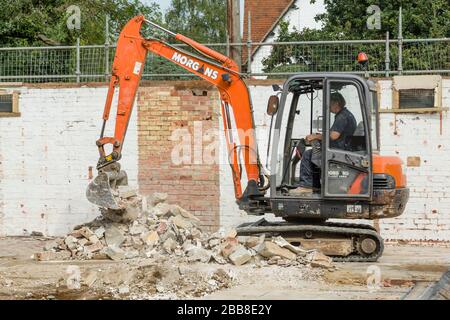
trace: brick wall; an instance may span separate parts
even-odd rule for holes
[[[140,192],[144,194],[150,194],[154,192],[168,192],[170,201],[176,203],[189,210],[200,218],[202,226],[209,230],[216,230],[219,225],[219,173],[217,161],[207,164],[202,151],[211,143],[204,135],[212,128],[216,133],[218,129],[218,120],[219,104],[217,91],[199,81],[192,81],[172,85],[170,84],[153,85],[149,87],[141,86],[138,93],[139,172],[138,176]],[[185,139],[190,139],[188,146],[190,154],[184,163],[178,164],[172,160],[172,152],[175,146],[180,144],[182,138],[173,134],[177,132],[182,134]],[[200,95],[194,96],[192,89]]]
[[[415,167],[413,163],[406,167],[407,181],[410,191],[410,198],[404,214],[398,218],[381,220],[380,225],[383,235],[387,238],[396,240],[405,239],[430,241],[450,241],[450,119],[447,111],[442,113],[408,114],[402,114],[384,113],[380,114],[380,134],[381,153],[385,155],[395,155],[401,158],[406,166],[408,158],[417,157],[419,161]],[[392,109],[392,80],[379,81],[381,89],[381,109]],[[442,83],[443,87],[442,94],[442,107],[450,108],[450,79],[444,79]]]
[[[95,142],[100,133],[102,112],[107,91],[107,87],[66,87],[51,85],[20,87],[13,89],[20,91],[19,104],[21,117],[0,117],[0,235],[25,235],[37,230],[47,235],[62,235],[78,224],[89,221],[97,216],[99,210],[85,199],[86,186],[89,182],[89,167],[93,166],[95,175],[95,166],[98,159],[98,153]],[[137,161],[136,114],[131,118],[125,149],[127,153],[121,164],[127,169],[131,184],[136,183]]]
[[[13,88],[21,92],[19,103],[21,116],[16,118],[0,118],[0,235],[21,235],[35,230],[50,235],[63,234],[75,225],[92,219],[99,211],[84,198],[85,187],[88,183],[88,167],[95,166],[98,155],[94,142],[100,132],[101,118],[107,87],[92,86],[43,85]],[[144,83],[138,91],[137,106],[130,123],[121,163],[130,176],[130,184],[138,184],[141,191],[146,194],[156,191],[169,192],[171,201],[178,203],[198,215],[207,229],[216,229],[219,225],[227,228],[258,217],[249,217],[237,208],[223,138],[217,91],[202,81]],[[441,114],[399,114],[385,113],[381,115],[381,154],[399,155],[406,164],[408,157],[420,157],[420,165],[407,167],[408,183],[411,189],[411,197],[405,212],[400,218],[380,220],[381,234],[387,239],[450,241],[450,172],[447,167],[450,162],[450,120],[447,112]],[[270,119],[265,113],[266,102],[272,91],[268,81],[260,81],[250,84],[261,159],[265,164],[266,142]],[[193,163],[177,165],[172,162],[172,150],[180,141],[172,137],[174,129],[186,129],[189,133],[204,137],[200,150],[193,145],[199,140],[192,136],[190,149]],[[204,164],[207,147],[212,143],[205,138],[208,129],[215,129],[220,139],[220,163]],[[381,80],[381,108],[391,108],[391,80]],[[450,79],[443,79],[442,107],[450,107]],[[192,89],[201,94],[206,90],[206,96],[193,96]]]

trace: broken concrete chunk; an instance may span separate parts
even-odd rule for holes
[[[151,209],[150,213],[158,217],[168,217],[172,215],[173,215],[171,210],[172,208],[172,206],[168,204],[164,203],[159,203]]]
[[[56,241],[52,241],[48,243],[44,246],[44,251],[52,251],[54,249],[58,248],[58,243]]]
[[[199,247],[193,247],[187,252],[188,260],[188,261],[192,262],[196,261],[200,261],[204,263],[206,263],[210,261],[212,255],[211,252],[203,248]]]
[[[91,238],[90,236],[88,240],[91,244],[95,244],[100,241],[98,237],[94,234],[93,236],[92,234]]]
[[[170,238],[175,241],[177,240],[177,237],[174,231],[172,230],[170,230],[164,233],[165,234],[160,235],[160,239],[161,243],[163,243],[168,239]]]
[[[247,247],[252,248],[256,246],[261,243],[259,237],[252,236],[248,236],[250,237],[247,237],[245,244]]]
[[[168,197],[168,194],[166,193],[154,193],[147,199],[149,200],[148,202],[151,206],[155,206],[160,203],[162,203],[166,201]]]
[[[106,248],[105,253],[110,259],[116,261],[123,260],[125,257],[125,252],[121,249],[113,245],[111,245]]]
[[[208,240],[215,239],[219,239],[219,241],[222,237],[220,233],[218,232],[216,232],[212,234],[208,237]]]
[[[333,259],[329,257],[318,251],[314,251],[310,253],[309,253],[306,259],[310,261],[312,267],[316,267],[331,268],[333,267],[332,260]]]
[[[78,242],[77,238],[74,237],[69,235],[69,236],[65,238],[64,242],[67,247],[72,250],[76,248],[78,245],[77,241]]]
[[[235,238],[237,236],[237,232],[236,229],[232,229],[228,231],[225,236],[227,238]]]
[[[159,241],[159,236],[157,232],[156,231],[152,231],[150,232],[149,232],[144,235],[143,235],[142,239],[146,245],[153,246]]]
[[[279,246],[287,249],[298,255],[304,256],[307,254],[307,250],[301,248],[297,246],[295,246],[291,244],[282,237],[280,236],[277,237],[272,240],[272,241]]]
[[[238,266],[246,263],[251,259],[251,255],[249,251],[244,247],[242,246],[238,246],[238,248],[232,253],[228,257],[233,264]]]
[[[178,227],[182,229],[188,229],[192,227],[193,226],[192,222],[180,215],[178,215],[172,218],[172,222]]]
[[[61,260],[65,260],[70,258],[72,254],[68,251],[61,251],[57,252],[51,251],[47,251],[43,252],[37,253],[33,255],[33,258],[38,261],[44,261]]]
[[[132,197],[137,196],[137,189],[131,186],[125,185],[126,186],[122,185],[118,186],[118,194],[120,198],[127,199]]]
[[[220,244],[220,239],[219,239],[213,238],[215,239],[210,239],[208,243],[211,248],[216,246]]]
[[[145,225],[144,225],[137,224],[130,227],[129,231],[131,235],[139,235],[143,233],[147,232],[147,229]]]
[[[103,245],[100,241],[97,242],[87,246],[84,246],[84,251],[91,254],[99,251],[103,249],[104,246]]]
[[[114,226],[109,226],[105,231],[105,239],[108,246],[113,246],[120,247],[120,246],[125,240],[125,238],[121,231],[116,227]]]
[[[212,253],[212,256],[213,260],[219,264],[225,264],[228,262],[218,253]]]
[[[181,207],[177,205],[173,205],[172,208],[172,212],[176,215],[180,215],[189,220],[190,220],[191,223],[196,224],[200,222],[200,219],[195,216],[188,211]]]
[[[105,230],[105,228],[101,227],[97,228],[94,232],[94,234],[98,237],[96,238],[100,239],[104,236]]]
[[[280,259],[283,259],[279,256],[273,256],[269,258],[267,262],[270,266],[271,265],[277,264]]]
[[[279,256],[287,259],[294,260],[296,259],[296,254],[289,250],[281,247],[274,243],[269,241],[266,241],[258,247],[257,248],[257,252],[262,256],[269,258],[273,256]]]
[[[182,248],[184,252],[188,252],[190,250],[195,247],[190,240],[187,240],[183,243]]]
[[[156,230],[159,235],[164,234],[168,229],[168,225],[166,221],[160,221],[160,222]]]
[[[139,257],[139,251],[135,250],[129,250],[127,251],[126,251],[124,255],[125,257],[125,259],[133,259]]]
[[[302,247],[306,250],[316,250],[326,255],[347,256],[352,253],[354,248],[352,239],[327,239],[325,242],[320,239],[302,239],[301,242]]]
[[[86,227],[83,227],[78,230],[77,230],[85,239],[89,239],[90,237],[94,235],[94,234],[90,228]]]
[[[223,244],[221,246],[221,253],[224,258],[228,258],[230,254],[231,254],[237,249],[238,245],[238,240],[234,238],[227,238]]]
[[[79,239],[78,242],[79,245],[82,246],[86,245],[89,241],[88,239],[82,238],[83,239]]]
[[[277,265],[280,266],[286,267],[290,266],[294,263],[293,260],[284,259],[280,259],[277,261]]]
[[[198,228],[194,227],[189,230],[192,240],[193,239],[197,239],[201,237],[202,235],[202,233]]]
[[[163,244],[163,248],[167,253],[171,254],[176,247],[177,245],[177,242],[171,238],[168,238]]]
[[[239,243],[244,245],[246,242],[248,238],[248,236],[238,236],[236,237]]]

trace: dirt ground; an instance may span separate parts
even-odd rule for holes
[[[331,271],[319,268],[305,267],[287,267],[272,265],[258,267],[251,265],[240,266],[197,263],[189,264],[162,256],[149,259],[134,259],[123,261],[100,260],[90,261],[63,261],[37,262],[31,258],[34,253],[39,252],[48,240],[33,238],[9,238],[0,238],[0,299],[181,299],[185,298],[204,299],[401,299],[416,285],[437,281],[450,266],[450,248],[444,247],[401,245],[387,245],[383,257],[376,263],[336,263],[336,270]]]

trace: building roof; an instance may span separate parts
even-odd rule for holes
[[[246,42],[248,38],[248,17],[250,11],[251,25],[251,32],[250,37],[253,42],[264,42],[274,29],[296,1],[297,0],[245,0],[244,11],[243,42]],[[246,50],[243,50],[243,61],[247,60],[247,54]],[[256,49],[258,48],[253,48],[253,53]]]
[[[244,11],[243,41],[247,41],[248,33],[248,16],[250,11],[251,19],[251,38],[252,42],[263,42],[270,34],[290,8],[294,4],[296,0],[245,0]]]

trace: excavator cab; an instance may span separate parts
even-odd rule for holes
[[[396,216],[402,213],[408,197],[407,188],[398,188],[399,195],[397,199],[387,196],[404,183],[404,175],[387,174],[379,169],[382,163],[387,162],[378,154],[378,131],[377,95],[373,83],[356,75],[344,74],[312,74],[292,76],[277,94],[280,98],[277,103],[274,95],[269,105],[277,105],[270,108],[273,119],[271,130],[270,144],[268,148],[270,174],[270,207],[276,215],[291,221],[309,219],[321,221],[331,218],[374,218],[381,215],[388,216]],[[341,97],[343,104],[339,111],[333,110],[333,100],[335,96]],[[312,134],[321,135],[321,140],[309,141],[304,137]],[[333,130],[341,133],[339,144],[333,140]],[[304,192],[303,184],[307,179],[312,192]],[[309,171],[302,168],[302,161],[307,162]],[[308,172],[308,179],[301,175]],[[374,160],[376,164],[376,172],[374,172]],[[401,161],[397,167],[401,170]],[[343,127],[336,130],[337,125]]]
[[[278,117],[273,132],[280,131],[280,137],[273,149],[272,157],[272,172],[276,172],[274,185],[276,193],[290,196],[301,195],[317,198],[333,198],[352,197],[370,199],[371,155],[370,127],[371,105],[362,82],[357,77],[347,77],[319,78],[314,79],[302,77],[295,77],[286,83],[285,90],[282,94],[282,103],[279,111],[283,116]],[[312,193],[300,193],[296,192],[304,179],[301,175],[300,168],[303,156],[309,148],[312,152],[311,166],[312,176]],[[336,125],[335,121],[336,114],[330,110],[332,95],[339,95],[343,101],[340,123],[347,124],[347,128],[339,128],[342,133],[339,144],[331,139],[330,135]],[[323,140],[308,141],[304,138],[311,134],[320,134]],[[346,118],[341,118],[344,113]]]

